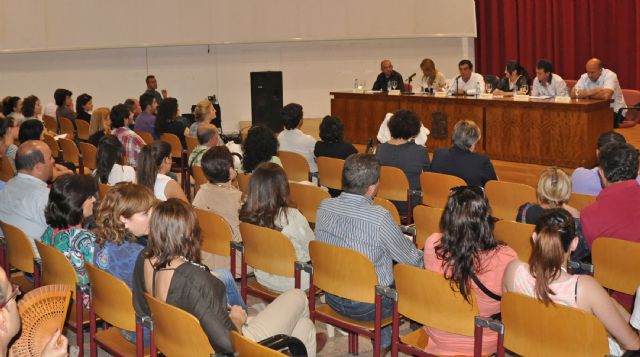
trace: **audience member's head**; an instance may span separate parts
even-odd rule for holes
[[[399,110],[389,119],[388,126],[391,137],[395,139],[403,139],[408,140],[418,135],[420,131],[421,123],[419,116],[416,112],[407,110]]]
[[[198,143],[201,145],[205,145],[211,147],[218,145],[218,131],[216,126],[212,124],[208,123],[203,123],[198,126],[197,135]]]
[[[156,90],[157,88],[157,81],[154,75],[147,75],[145,82],[146,80],[147,89],[150,90]]]
[[[576,234],[574,220],[571,214],[563,208],[552,208],[544,211],[537,222],[533,236],[533,248],[529,260],[529,269],[531,274],[535,279],[535,286],[534,288],[536,296],[546,304],[553,303],[549,295],[554,294],[549,285],[552,281],[558,278],[568,259],[572,251],[576,249],[578,242]]]
[[[52,156],[50,148],[42,141],[38,140],[30,140],[22,143],[18,149],[15,160],[16,170],[20,173],[28,174],[46,182],[51,179],[53,172],[53,166],[54,160]]]
[[[484,190],[477,186],[460,186],[452,189],[440,221],[440,228],[442,235],[439,243],[435,248],[435,252],[438,258],[442,259],[445,276],[457,289],[466,300],[470,302],[471,286],[470,278],[480,259],[480,255],[496,248],[498,244],[493,235],[492,219],[489,205],[484,195]]]
[[[106,184],[108,183],[109,176],[115,164],[123,165],[125,151],[123,146],[119,140],[114,135],[107,135],[102,138],[98,144],[96,156],[96,171],[95,176],[99,183]]]
[[[147,235],[149,232],[149,218],[152,209],[157,202],[153,193],[148,187],[128,182],[121,182],[110,188],[106,195],[102,200],[97,210],[96,219],[96,243],[103,245],[106,242],[111,242],[119,245],[125,241],[135,241],[136,237]]]
[[[97,132],[109,132],[111,128],[112,123],[110,117],[111,109],[104,107],[100,107],[93,111],[90,123],[89,131],[91,136],[92,135]]]
[[[539,203],[551,206],[552,207],[560,207],[568,202],[571,196],[572,190],[571,178],[561,169],[554,167],[549,167],[540,176],[537,187],[537,196]]]
[[[139,100],[140,106],[142,110],[151,114],[155,114],[157,110],[158,104],[155,97],[151,94],[147,93],[143,93],[139,98]]]
[[[93,111],[93,109],[92,96],[88,94],[84,93],[80,95],[79,95],[76,100],[76,112],[79,113],[88,113]]]
[[[3,99],[2,104],[2,112],[5,117],[15,112],[16,113],[21,113],[22,109],[22,100],[20,97],[14,96],[8,96]]]
[[[274,163],[261,163],[254,171],[251,176],[246,194],[245,201],[240,210],[239,217],[241,221],[250,223],[270,228],[276,228],[275,221],[281,213],[286,214],[285,208],[294,206],[291,201],[287,177],[282,167]]]
[[[194,117],[197,122],[202,122],[209,123],[213,119],[214,119],[216,115],[216,111],[212,103],[207,99],[203,99],[196,104],[194,111]]]
[[[638,175],[639,166],[638,155],[638,150],[628,143],[613,142],[605,145],[600,151],[599,160],[600,174],[605,180],[605,186],[615,183],[635,179]]]
[[[34,118],[41,114],[42,110],[41,102],[34,94],[25,98],[23,102],[22,114],[23,114],[25,118]]]
[[[136,170],[136,182],[153,190],[155,185],[156,178],[158,173],[166,174],[170,170],[172,162],[171,155],[171,147],[169,143],[162,141],[157,141],[144,146],[141,151],[138,158],[138,164]]]
[[[23,121],[20,125],[18,136],[18,140],[22,143],[31,140],[43,140],[44,126],[40,120],[36,119],[28,119],[30,120]]]
[[[78,175],[65,175],[55,180],[50,190],[48,203],[45,209],[45,216],[47,224],[53,228],[62,229],[80,225],[84,219],[93,214],[93,206],[97,189],[95,182],[90,176]]]
[[[139,99],[131,98],[127,98],[124,103],[129,109],[132,114],[133,112],[134,118],[138,116],[142,111],[140,104],[138,100]]]
[[[17,124],[18,120],[11,117],[4,118],[0,118],[0,141],[4,139],[5,144],[17,142],[19,138],[19,128],[20,128]]]
[[[131,113],[126,105],[122,104],[117,104],[111,108],[110,115],[111,125],[113,129],[129,126],[130,122],[129,120]]]
[[[625,143],[626,143],[626,140],[624,136],[614,131],[608,131],[603,133],[599,136],[597,143],[597,149],[596,153],[597,153],[599,157],[599,151],[607,144],[612,142]]]
[[[452,138],[453,145],[463,150],[468,151],[474,151],[475,145],[481,138],[481,133],[479,128],[474,121],[467,120],[461,120],[456,123],[454,127],[454,132]]]
[[[158,105],[156,120],[156,132],[159,134],[166,132],[166,129],[169,122],[173,121],[177,118],[178,114],[178,103],[176,98],[169,97],[164,99],[163,99],[159,106]]]
[[[72,92],[66,89],[59,88],[55,90],[54,94],[54,98],[55,102],[58,107],[66,105],[70,108],[72,108]]]
[[[244,155],[242,159],[242,167],[244,171],[249,173],[253,171],[259,163],[270,161],[272,157],[277,155],[279,143],[273,131],[264,125],[255,125],[248,130],[247,136],[243,144],[243,151]]]
[[[281,113],[281,117],[283,121],[284,127],[288,130],[299,128],[301,124],[303,116],[303,108],[300,104],[294,103],[289,103],[282,108]]]
[[[323,119],[319,127],[319,135],[323,142],[330,143],[336,143],[343,142],[344,138],[344,126],[342,122],[339,117],[327,115]]]
[[[201,160],[201,166],[205,175],[210,183],[216,184],[217,183],[227,183],[234,179],[236,175],[236,171],[233,164],[233,158],[229,149],[225,146],[214,146],[205,152]]]
[[[378,160],[374,155],[370,154],[359,153],[350,155],[345,161],[342,176],[342,184],[344,192],[353,194],[364,195],[373,198],[377,192],[380,175],[380,164]]]

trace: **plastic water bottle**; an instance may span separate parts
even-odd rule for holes
[[[476,82],[475,95],[476,98],[478,98],[481,92],[481,90],[479,82]]]
[[[359,88],[358,89],[358,85],[359,83],[357,77],[354,82],[353,91],[356,92],[357,92]]]

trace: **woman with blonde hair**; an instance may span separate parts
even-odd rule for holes
[[[203,99],[197,103],[194,112],[194,116],[196,121],[189,127],[189,136],[193,137],[197,137],[197,132],[200,124],[205,123],[210,123],[216,117],[217,113],[212,103],[207,99]]]
[[[446,80],[444,76],[441,72],[436,69],[435,64],[433,60],[429,58],[426,58],[421,61],[420,67],[423,73],[422,80],[418,85],[422,88],[421,92],[427,92],[440,91],[446,84]]]
[[[97,147],[100,141],[100,139],[106,135],[110,135],[111,129],[110,109],[105,107],[100,107],[93,111],[91,118],[89,127],[89,131],[90,135],[89,140],[90,143]]]

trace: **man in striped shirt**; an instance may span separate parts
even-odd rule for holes
[[[373,264],[378,277],[378,285],[384,287],[393,285],[393,261],[422,267],[423,252],[417,249],[410,240],[405,237],[387,210],[371,203],[378,190],[380,174],[380,164],[373,154],[354,154],[346,159],[342,176],[343,192],[339,197],[323,200],[317,212],[317,220],[315,230],[317,240],[333,245],[357,251],[368,257]],[[370,321],[374,319],[375,308],[373,304],[357,302],[326,293],[326,301],[335,310],[341,314],[362,321]],[[381,348],[386,349],[391,345],[391,325],[382,329]],[[382,318],[391,317],[393,301],[383,296],[382,305]]]

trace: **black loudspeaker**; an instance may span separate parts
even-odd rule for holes
[[[282,71],[269,71],[265,72],[250,72],[251,82],[252,123],[252,125],[261,124],[265,125],[277,133],[283,130],[283,124],[280,116],[280,112],[283,106],[283,98],[282,75]]]

